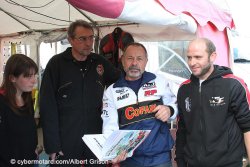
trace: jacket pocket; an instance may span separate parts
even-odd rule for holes
[[[72,82],[68,82],[64,84],[59,87],[57,93],[58,91],[58,101],[59,105],[63,105],[63,106],[67,105],[67,104],[69,101],[71,95],[72,89]]]
[[[100,86],[100,87],[103,91],[105,88],[104,82],[103,84],[101,80],[96,80],[97,85]]]

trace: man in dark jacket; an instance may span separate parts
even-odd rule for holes
[[[242,167],[242,160],[244,153],[244,140],[248,155],[249,157],[250,149],[250,95],[246,85],[243,80],[233,75],[232,72],[229,68],[215,65],[213,63],[216,57],[216,49],[213,43],[209,40],[205,38],[199,38],[192,41],[189,45],[187,53],[188,60],[188,64],[192,72],[191,78],[183,83],[179,90],[177,100],[178,98],[179,117],[176,144],[176,160],[179,167]]]
[[[50,156],[51,160],[60,159],[65,159],[80,160],[84,162],[84,166],[98,166],[98,164],[95,157],[83,142],[81,138],[85,134],[97,134],[102,132],[102,121],[101,117],[102,107],[102,99],[104,88],[109,84],[115,81],[119,76],[119,72],[115,70],[111,63],[102,57],[91,52],[93,46],[94,36],[93,28],[86,21],[78,20],[70,24],[68,31],[68,40],[72,46],[65,51],[51,58],[45,69],[40,90],[40,108],[42,128],[43,128],[45,150]],[[68,163],[66,166],[70,166]]]

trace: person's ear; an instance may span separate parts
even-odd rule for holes
[[[121,57],[121,62],[123,66],[124,64],[124,58],[125,60],[124,56],[125,58],[124,53]]]
[[[218,53],[214,52],[210,55],[210,59],[213,63],[214,62],[217,56],[217,54]]]
[[[14,83],[15,81],[16,83],[16,77],[15,77],[12,75],[10,75],[9,78],[10,81]]]
[[[72,40],[74,40],[70,37],[67,38],[69,43],[72,44]]]

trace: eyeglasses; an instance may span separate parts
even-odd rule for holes
[[[87,37],[86,36],[74,37],[76,39],[80,42],[82,43],[87,41],[88,40],[92,41],[96,38],[94,37],[96,36],[92,35]]]

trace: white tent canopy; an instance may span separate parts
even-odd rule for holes
[[[134,34],[138,37],[142,37],[141,33],[143,28],[144,39],[147,37],[151,40],[181,39],[188,38],[188,39],[193,38],[195,31],[196,25],[195,21],[188,16],[182,17],[177,17],[169,13],[162,9],[157,11],[164,12],[164,13],[154,12],[159,13],[157,16],[163,15],[163,17],[157,19],[159,20],[162,18],[168,25],[158,25],[156,32],[155,26],[149,26],[149,24],[139,24],[129,21],[122,21],[117,19],[113,19],[101,17],[86,11],[82,10],[71,5],[67,1],[61,0],[45,0],[41,1],[27,0],[2,0],[0,3],[0,13],[1,21],[0,38],[6,36],[15,35],[15,33],[38,32],[49,32],[52,30],[56,30],[60,29],[65,31],[65,28],[67,28],[70,22],[74,21],[77,19],[82,19],[92,23],[100,28],[100,34],[104,35],[110,32],[115,28],[111,26],[122,26],[126,25],[126,30]],[[182,27],[182,25],[187,26],[191,25],[193,30],[186,29]],[[152,9],[152,4],[158,5],[153,1],[148,1]],[[132,17],[129,19],[133,21]],[[147,20],[153,20],[152,18]],[[168,20],[171,21],[168,24]],[[166,32],[168,33],[161,33]]]
[[[58,29],[68,27],[69,23],[77,19],[83,19],[89,22],[88,18],[96,22],[108,21],[110,20],[115,21],[112,19],[104,18],[82,10],[72,7],[67,1],[61,0],[45,0],[41,1],[27,0],[2,0],[0,3],[0,11],[1,23],[0,35],[4,35],[9,34],[26,31],[38,31],[42,30],[42,31],[54,29]]]

